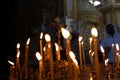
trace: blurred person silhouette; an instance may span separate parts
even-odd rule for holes
[[[115,45],[118,44],[120,47],[120,36],[117,30],[117,28],[114,24],[110,23],[112,24],[107,24],[105,27],[106,35],[101,41],[99,47],[99,51],[100,49],[101,44],[104,49],[105,53],[105,59],[109,58],[107,59],[109,59],[108,63],[111,64],[115,64],[116,62],[116,49]],[[114,45],[114,46],[111,45],[115,44]],[[114,53],[114,57],[113,55]]]

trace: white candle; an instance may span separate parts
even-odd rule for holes
[[[43,63],[42,59],[43,61],[42,57],[39,52],[36,52],[36,56],[39,62],[39,77],[38,75],[39,79],[39,80],[43,80],[42,74],[43,76],[42,72],[43,74]]]
[[[53,60],[52,49],[51,38],[49,34],[46,34],[45,37],[45,39],[48,45],[49,53],[50,66],[51,78],[53,80],[54,80],[54,65]]]

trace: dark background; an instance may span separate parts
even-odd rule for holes
[[[10,60],[14,62],[15,61],[16,51],[16,44],[19,43],[20,43],[23,48],[24,48],[26,42],[28,37],[33,36],[35,36],[32,38],[36,38],[35,35],[36,33],[40,33],[41,29],[41,26],[43,22],[42,16],[47,16],[51,22],[53,20],[54,22],[55,17],[60,16],[58,17],[63,17],[63,1],[61,0],[2,0],[0,3],[1,7],[0,12],[0,23],[1,21],[0,28],[0,62],[0,78],[7,77],[8,74],[9,76],[10,64],[9,65],[7,61]]]

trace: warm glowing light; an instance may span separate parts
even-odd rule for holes
[[[36,52],[36,56],[39,61],[43,58],[42,57],[39,52]]]
[[[96,28],[94,26],[91,30],[91,33],[93,37],[97,37],[98,36],[98,32]]]
[[[119,46],[120,45],[116,44],[116,50],[119,51]]]
[[[20,51],[18,52],[16,57],[19,58],[20,56]]]
[[[65,39],[68,39],[70,37],[70,33],[67,29],[63,28],[61,28],[62,34]]]
[[[84,38],[82,36],[79,36],[78,41],[80,41]]]
[[[92,55],[93,56],[95,52],[93,52]]]
[[[41,31],[40,38],[41,40],[43,37],[43,33]]]
[[[75,54],[71,51],[70,50],[69,55],[71,58],[71,59],[75,58]]]
[[[91,44],[93,39],[91,37],[90,36],[89,40]]]
[[[29,37],[26,43],[26,45],[29,45],[30,39]]]
[[[9,60],[8,59],[8,63],[12,65],[14,65],[14,62],[13,62]]]
[[[43,47],[43,51],[47,50],[46,49],[46,47]]]
[[[57,43],[55,43],[56,50],[57,52],[59,48]]]
[[[20,44],[18,42],[17,44],[17,49],[19,49],[20,48]]]
[[[104,53],[105,52],[103,46],[101,44],[100,48],[102,53]]]
[[[45,36],[45,40],[48,42],[51,41],[51,38],[49,34],[46,34]]]
[[[107,59],[109,58],[105,59],[105,65],[109,65],[108,64],[109,59]]]

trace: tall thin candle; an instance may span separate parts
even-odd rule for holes
[[[26,43],[26,47],[25,58],[24,68],[25,70],[24,69],[25,73],[25,79],[29,78],[28,77],[28,73],[27,75],[28,69],[28,65],[27,67],[28,63],[28,50],[30,39],[29,37]]]
[[[89,37],[90,45],[89,55],[90,57],[90,61],[91,67],[93,65],[92,54],[92,40],[94,39],[90,38]]]
[[[53,60],[52,49],[51,38],[49,34],[46,34],[45,37],[45,39],[48,44],[49,53],[50,65],[51,78],[53,80],[54,80],[54,65]]]
[[[17,43],[17,49],[16,62],[16,72],[17,74],[20,70],[20,65],[19,60],[20,52],[19,47],[20,49],[20,45],[21,44]]]
[[[64,28],[61,28],[62,34],[63,36],[66,40],[66,57],[69,64],[69,68],[68,72],[69,76],[69,80],[73,79],[72,78],[72,73],[71,68],[72,70],[71,60],[69,54],[70,50],[71,51],[70,38],[70,32]]]
[[[96,28],[94,26],[91,30],[91,33],[93,37],[94,46],[95,56],[95,62],[96,72],[96,76],[97,80],[100,79],[99,70],[99,66],[98,53],[98,44],[97,40],[98,32]]]
[[[42,59],[43,61],[42,57],[39,52],[36,52],[36,56],[39,62],[39,77],[38,75],[39,79],[39,80],[43,80],[42,74],[43,76],[42,72],[43,74],[43,63]]]
[[[79,42],[79,52],[80,64],[80,70],[81,70],[83,66],[82,65],[82,53],[81,46],[82,48],[81,40],[84,39],[80,36],[78,40]]]

